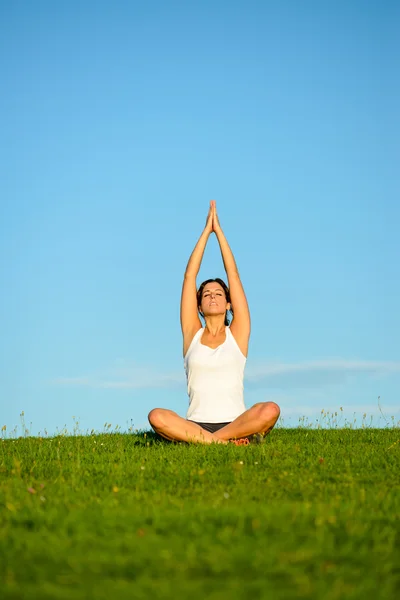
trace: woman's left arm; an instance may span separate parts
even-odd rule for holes
[[[250,313],[245,293],[240,278],[237,266],[231,249],[219,223],[215,202],[214,201],[213,230],[217,237],[221,252],[224,267],[227,275],[232,307],[234,312],[234,317],[230,327],[231,331],[243,354],[247,356],[249,338],[251,328]]]

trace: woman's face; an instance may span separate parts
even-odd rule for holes
[[[224,290],[218,282],[211,282],[206,284],[203,290],[202,295],[200,309],[204,316],[225,315],[226,311],[230,309],[230,303],[227,302]]]

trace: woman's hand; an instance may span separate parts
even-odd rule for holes
[[[216,201],[211,199],[210,203],[210,207],[206,222],[205,231],[209,234],[216,232],[221,229],[216,209]]]
[[[213,212],[213,219],[212,223],[213,227],[213,231],[216,232],[221,229],[217,213],[216,206],[216,201],[214,200],[212,200],[210,204],[212,208]]]
[[[205,231],[209,234],[210,234],[214,231],[213,226],[213,219],[214,213],[213,202],[216,203],[213,201],[211,201],[209,210],[206,222]]]

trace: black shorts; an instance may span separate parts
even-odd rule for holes
[[[211,433],[213,433],[219,430],[230,423],[231,422],[217,423],[202,423],[193,421],[189,421],[195,423],[201,427],[205,430]]]

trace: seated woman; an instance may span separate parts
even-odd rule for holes
[[[270,402],[261,402],[246,410],[243,398],[243,379],[250,334],[250,314],[246,298],[233,255],[218,220],[215,201],[211,201],[206,226],[189,260],[184,277],[181,300],[181,325],[183,336],[183,351],[189,398],[189,406],[186,419],[167,409],[155,408],[149,414],[149,422],[155,431],[168,440],[201,443],[225,443],[248,444],[250,435],[269,433],[279,418],[280,410],[277,404]],[[228,281],[229,289],[221,279],[211,279],[202,283],[196,292],[196,280],[208,238],[214,232],[217,236]],[[230,326],[227,316],[229,312],[234,316]],[[199,314],[203,317],[206,325],[203,329]]]

